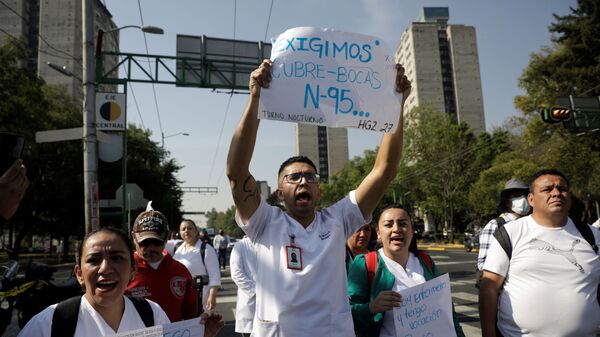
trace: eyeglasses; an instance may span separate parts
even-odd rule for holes
[[[320,178],[319,174],[313,173],[292,173],[284,176],[284,178],[288,183],[292,184],[296,184],[300,183],[303,177],[305,178],[307,183],[318,183]]]
[[[147,247],[151,245],[157,247],[164,245],[164,241],[163,241],[156,239],[147,239],[137,243],[142,247]]]

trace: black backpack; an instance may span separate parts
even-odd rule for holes
[[[512,255],[512,243],[510,238],[505,227],[498,227],[494,234],[494,236],[501,246],[507,255],[510,261]],[[598,247],[595,242],[595,238],[591,229],[587,224],[574,224],[583,237],[591,246],[595,253],[598,254]],[[600,305],[600,285],[599,283],[597,293],[597,300]]]
[[[475,284],[476,288],[480,288],[481,279],[483,274],[482,270],[479,270],[477,267],[476,269],[476,280]],[[495,220],[497,224],[497,228],[495,232],[494,233],[494,237],[498,230],[499,228],[503,227],[503,226],[506,222],[506,220],[502,217],[501,216],[494,219]]]
[[[207,242],[206,241],[202,241],[201,248],[201,256],[203,264],[208,273],[208,269],[206,268],[205,261],[205,254]],[[174,246],[173,255],[174,255],[177,250],[177,249],[185,242],[181,241]]]
[[[74,335],[76,329],[79,311],[81,300],[81,296],[76,296],[59,303],[55,309],[52,320],[51,337],[70,337]],[[146,327],[150,327],[154,326],[154,318],[152,309],[148,301],[143,298],[127,296],[134,305],[138,313],[142,319]]]

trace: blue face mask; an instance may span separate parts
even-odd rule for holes
[[[511,199],[511,211],[522,216],[528,214],[530,210],[530,206],[525,196],[520,196]]]

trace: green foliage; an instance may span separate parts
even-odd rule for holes
[[[600,4],[594,0],[578,0],[578,8],[572,8],[571,14],[564,16],[555,16],[556,22],[550,26],[550,30],[553,34],[554,46],[543,48],[541,52],[533,54],[530,62],[519,80],[519,86],[526,90],[526,95],[518,96],[515,101],[518,108],[527,113],[538,111],[542,108],[549,107],[554,103],[557,96],[565,96],[571,94],[593,96],[600,95],[600,87],[597,82],[600,77],[600,34]]]
[[[497,216],[498,212],[497,208],[500,200],[500,193],[503,188],[506,181],[512,178],[516,178],[528,183],[529,177],[540,168],[529,160],[518,157],[518,154],[513,152],[507,152],[498,156],[493,166],[481,172],[478,179],[472,186],[469,191],[468,200],[477,221],[481,225],[485,224],[489,219]]]
[[[244,234],[240,227],[236,225],[235,218],[235,206],[232,206],[224,212],[220,212],[213,208],[213,209],[206,214],[207,220],[207,227],[215,228],[216,232],[222,229],[230,236],[240,238],[244,236]]]
[[[360,183],[372,169],[377,151],[369,150],[364,151],[364,157],[356,157],[348,162],[342,170],[330,178],[330,183],[321,183],[321,198],[319,202],[319,208],[323,208],[331,205],[344,197],[352,190],[357,188]]]
[[[423,106],[411,110],[407,118],[410,122],[409,126],[406,131],[406,160],[414,168],[410,175],[400,175],[400,181],[409,181],[417,185],[416,194],[421,197],[418,204],[419,208],[434,217],[437,224],[447,224],[448,228],[454,228],[454,218],[467,206],[467,195],[463,192],[468,189],[473,180],[473,173],[488,159],[497,151],[485,141],[489,138],[491,143],[492,138],[484,136],[479,140],[484,144],[478,148],[476,139],[469,127],[465,124],[454,124],[449,117],[440,113],[429,106]]]
[[[84,231],[83,168],[83,156],[82,141],[72,141],[35,144],[35,132],[80,127],[82,123],[81,109],[62,88],[45,85],[43,80],[37,77],[35,70],[22,67],[29,54],[23,41],[12,41],[0,47],[0,130],[25,134],[26,140],[23,157],[27,170],[30,186],[16,214],[7,225],[18,233],[13,247],[18,251],[22,239],[29,234],[50,234],[54,237],[66,238],[70,235],[81,237]],[[182,193],[175,175],[180,168],[157,144],[151,141],[149,132],[131,126],[129,132],[128,147],[128,181],[136,183],[144,190],[146,199],[154,200],[154,207],[165,212],[172,224],[177,223],[181,217],[180,209]],[[119,163],[104,163],[100,161],[98,170],[100,198],[114,199],[116,188],[121,185],[121,167]],[[101,225],[121,225],[120,216],[117,220],[101,217]]]
[[[75,142],[35,144],[35,133],[39,131],[77,127],[81,125],[81,115],[70,97],[61,89],[46,86],[33,70],[22,67],[29,54],[23,41],[12,41],[0,47],[0,129],[6,131],[24,134],[26,139],[23,157],[26,166],[30,185],[17,213],[9,222],[9,226],[15,230],[17,235],[14,245],[15,250],[19,249],[22,238],[29,233],[52,233],[56,236],[64,237],[70,234],[80,235],[83,229],[82,155],[82,144]]]

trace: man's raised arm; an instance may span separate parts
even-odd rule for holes
[[[363,216],[369,217],[375,209],[397,173],[397,167],[401,156],[403,140],[403,105],[410,93],[411,89],[411,84],[404,74],[404,68],[397,64],[396,83],[396,92],[403,92],[403,98],[400,109],[400,114],[397,127],[394,133],[385,133],[382,138],[373,168],[367,176],[360,184],[356,191],[356,199]]]
[[[264,60],[258,69],[251,72],[249,85],[250,95],[242,117],[234,133],[230,146],[227,161],[226,173],[229,180],[235,205],[238,213],[245,224],[257,208],[260,202],[260,195],[254,178],[249,171],[249,166],[255,145],[257,132],[259,124],[258,115],[259,100],[261,87],[268,87],[271,80],[270,70],[272,63],[270,60]]]

